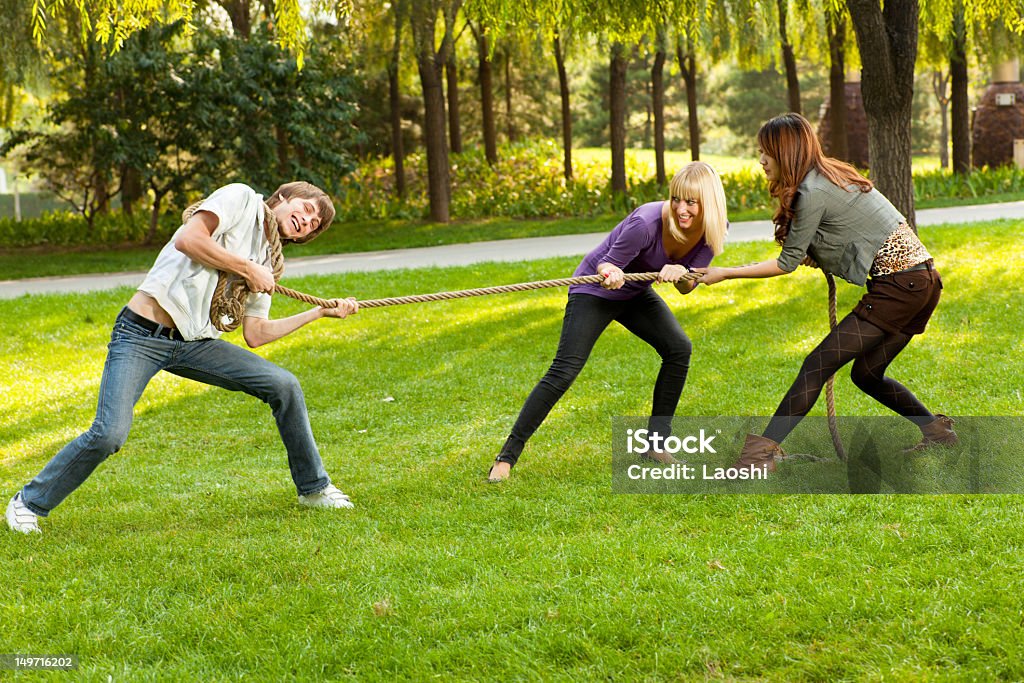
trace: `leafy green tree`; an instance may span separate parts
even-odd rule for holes
[[[305,67],[300,71],[295,57],[271,42],[264,28],[254,30],[254,40],[244,41],[218,34],[196,37],[211,42],[200,50],[215,57],[192,70],[192,81],[210,87],[210,93],[196,92],[196,97],[209,97],[213,105],[206,110],[218,119],[203,122],[211,129],[218,131],[216,144],[211,151],[229,167],[222,174],[243,179],[262,189],[274,189],[282,179],[303,179],[330,190],[355,166],[350,150],[359,142],[359,133],[350,126],[356,111],[353,101],[353,87],[345,66],[336,62],[333,53],[323,45],[340,29],[325,27],[323,39],[312,43]]]
[[[831,119],[829,148],[831,156],[848,161],[850,157],[847,133],[847,120],[845,84],[847,59],[847,48],[848,16],[845,3],[835,0],[825,0],[824,10],[826,25],[826,36],[829,58],[829,115]]]
[[[869,151],[873,178],[878,188],[906,217],[913,228],[915,224],[913,182],[911,171],[911,128],[915,66],[917,54],[919,8],[917,0],[881,4],[880,0],[847,0],[862,65],[861,88],[869,127]]]
[[[467,21],[473,34],[477,50],[477,78],[480,91],[481,128],[486,160],[492,168],[498,161],[497,150],[497,136],[494,105],[493,62],[493,49],[491,39],[492,32],[487,23],[487,19],[474,17],[475,5],[466,5]]]
[[[952,151],[952,169],[958,173],[968,173],[971,169],[968,58],[971,44],[978,48],[979,62],[994,61],[1004,58],[1016,49],[999,35],[1004,30],[1017,34],[1024,33],[1024,7],[1013,0],[933,0],[922,4],[920,22],[923,61],[941,71],[947,71],[950,84],[949,102],[950,108]],[[941,81],[935,85],[937,90],[943,86]],[[946,144],[944,135],[942,145]]]
[[[47,130],[22,130],[6,146],[20,149],[27,163],[40,174],[55,193],[70,202],[92,224],[96,214],[105,211],[111,198],[120,193],[125,206],[139,197],[124,194],[130,180],[145,189],[151,200],[150,239],[155,235],[157,221],[169,195],[184,203],[187,195],[206,192],[227,181],[245,181],[267,194],[283,180],[304,179],[331,190],[354,165],[349,149],[357,142],[349,125],[355,109],[351,102],[349,80],[342,66],[331,62],[331,56],[314,44],[306,69],[299,71],[295,59],[269,41],[263,27],[256,28],[250,41],[202,29],[183,42],[184,22],[143,29],[125,41],[120,51],[109,56],[93,41],[69,43],[69,53],[56,53],[54,79],[63,94],[49,105]]]
[[[139,0],[129,3],[119,3],[112,0],[78,0],[70,4],[63,0],[32,0],[30,13],[32,35],[38,45],[55,39],[47,34],[51,24],[69,18],[76,22],[79,36],[83,42],[91,39],[115,53],[134,32],[156,24],[172,24],[181,20],[191,27],[196,7],[195,0]],[[266,6],[272,9],[272,20],[278,45],[295,56],[298,67],[302,68],[307,47],[307,25],[301,13],[299,0],[267,0]],[[248,38],[254,8],[249,0],[224,0],[223,5],[227,10],[236,34],[243,38]],[[336,8],[340,14],[349,10],[349,0],[338,0]]]

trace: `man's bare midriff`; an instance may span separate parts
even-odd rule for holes
[[[137,291],[129,301],[127,307],[135,313],[169,328],[175,328],[173,320],[154,298],[142,292]]]

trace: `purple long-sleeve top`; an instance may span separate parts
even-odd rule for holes
[[[578,276],[596,274],[598,265],[605,262],[613,264],[627,273],[660,271],[666,264],[683,265],[689,269],[709,266],[713,256],[713,251],[703,238],[687,253],[678,260],[670,258],[664,248],[662,236],[662,200],[641,205],[615,227],[603,241],[582,260],[573,275]],[[611,300],[626,300],[635,297],[651,286],[652,282],[626,282],[617,290],[606,289],[597,284],[571,285],[569,293],[585,293]]]

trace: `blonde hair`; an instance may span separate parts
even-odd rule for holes
[[[320,223],[317,229],[298,239],[284,239],[285,242],[292,242],[301,244],[310,242],[329,227],[335,216],[335,209],[329,197],[324,191],[308,182],[300,181],[281,184],[266,202],[271,209],[279,204],[294,197],[312,200],[317,207],[320,218]]]
[[[704,231],[704,239],[716,256],[722,253],[728,225],[725,193],[721,180],[714,168],[705,162],[695,161],[686,165],[676,173],[669,184],[670,196],[683,201],[690,199],[698,201],[701,206],[700,220]],[[670,221],[670,229],[674,237],[682,241],[683,237],[679,233],[675,221]]]

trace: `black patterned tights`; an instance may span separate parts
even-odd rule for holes
[[[885,371],[898,354],[907,346],[912,337],[904,334],[889,333],[851,313],[846,316],[806,358],[795,381],[780,403],[763,436],[780,443],[797,425],[813,406],[829,378],[852,360],[851,379],[857,387],[891,410],[910,419],[919,426],[932,421],[934,417],[909,389],[898,382],[885,376]]]

